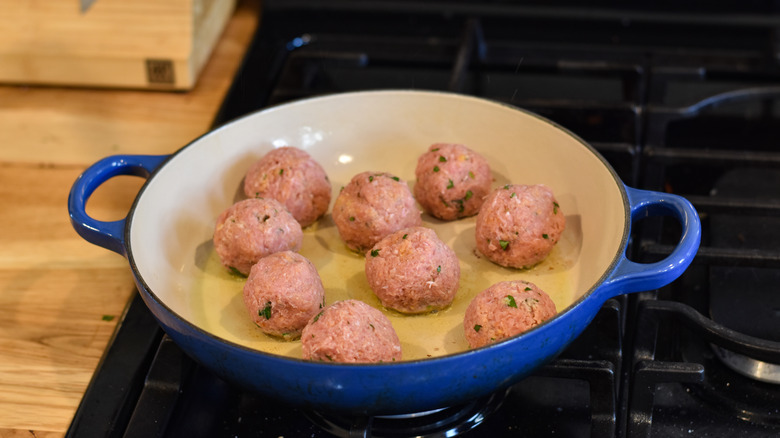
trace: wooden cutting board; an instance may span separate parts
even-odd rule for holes
[[[235,0],[97,0],[83,13],[78,0],[56,0],[36,1],[0,0],[0,82],[8,83],[130,88],[169,90],[186,90],[192,88],[235,6]]]

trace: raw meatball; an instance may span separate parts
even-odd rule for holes
[[[464,329],[466,338],[471,348],[477,348],[524,332],[540,324],[557,313],[554,303],[548,295],[532,283],[523,281],[507,281],[494,284],[477,295],[469,305],[465,313],[464,322]]]
[[[419,157],[415,173],[417,181],[414,187],[414,196],[426,212],[439,219],[450,220],[472,216],[478,213],[484,199],[491,191],[492,176],[488,162],[479,154],[461,144],[436,143],[430,146],[428,151]]]
[[[458,258],[454,251],[441,241],[432,229],[423,227],[411,227],[392,233],[378,242],[366,256],[365,270],[369,285],[385,307],[404,313],[414,314],[444,308],[451,304],[458,289],[460,277],[460,268]]]
[[[323,168],[305,151],[292,147],[280,147],[269,152],[249,168],[244,181],[244,191],[247,197],[266,197],[276,199],[285,205],[302,227],[306,227],[312,224],[327,211],[331,198],[331,184]]]
[[[490,260],[502,266],[517,268],[529,268],[545,259],[559,239],[565,227],[565,217],[551,190],[543,185],[506,185],[489,194],[477,217],[476,226],[476,248]]]
[[[342,239],[350,249],[363,253],[371,248],[380,240],[389,234],[404,228],[421,225],[422,219],[412,194],[405,181],[389,173],[377,172],[363,172],[353,177],[336,198],[332,213],[334,222]]]
[[[309,320],[317,314],[324,306],[324,289],[317,270],[309,260],[300,254],[290,251],[281,251],[262,258],[252,267],[243,289],[244,303],[252,320],[264,333],[290,340],[299,338],[302,330]]]
[[[345,300],[333,304],[325,308],[312,318],[303,330],[301,340],[304,359],[328,362],[348,362],[352,363],[389,362],[401,359],[401,347],[399,339],[388,318],[380,311],[359,300]]]
[[[298,251],[301,247],[303,235],[301,227],[285,207],[276,200],[270,199],[251,198],[239,201],[220,214],[217,220],[213,240],[215,249],[225,267],[239,272],[244,275],[248,275],[252,266],[262,257],[277,252],[287,250]]]

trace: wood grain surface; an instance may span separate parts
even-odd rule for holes
[[[119,153],[138,154],[170,154],[208,130],[260,18],[258,0],[242,0],[238,5],[194,89],[183,93],[16,86],[0,86],[0,437],[56,437],[64,434],[122,312],[135,289],[125,258],[86,242],[74,232],[68,218],[67,195],[75,179],[89,165],[106,156]],[[97,219],[110,220],[124,217],[143,180],[133,177],[116,177],[100,187],[89,201],[86,210]]]

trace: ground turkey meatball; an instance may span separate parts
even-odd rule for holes
[[[311,262],[300,254],[290,251],[281,251],[262,258],[252,267],[243,289],[244,303],[252,320],[264,333],[290,340],[299,338],[302,330],[309,320],[317,314],[324,306],[324,289],[317,270]]]
[[[476,226],[476,248],[490,260],[502,266],[517,268],[529,268],[545,259],[558,241],[565,227],[565,217],[551,190],[543,185],[506,185],[493,191],[486,199],[477,217]]]
[[[507,281],[494,284],[477,295],[471,302],[467,308],[464,319],[464,326],[465,336],[471,348],[477,348],[524,332],[540,324],[557,313],[554,303],[548,295],[532,283],[523,281]]]
[[[292,147],[280,147],[269,152],[249,168],[244,181],[244,191],[247,197],[266,197],[276,199],[285,205],[302,227],[306,227],[312,224],[327,211],[331,198],[331,184],[323,168],[305,151]]]
[[[491,171],[488,163],[482,156],[463,145],[455,144],[438,143],[430,146],[428,151],[419,157],[415,173],[416,181],[414,188],[414,196],[426,212],[437,218],[444,220],[452,220],[477,214],[484,199],[490,192],[492,180]]]
[[[420,313],[446,307],[452,303],[459,286],[460,270],[458,258],[454,251],[441,241],[432,229],[423,227],[411,227],[393,233],[382,239],[366,255],[365,273],[371,288],[385,307],[404,313]]]
[[[346,362],[353,363],[389,362],[401,360],[401,347],[399,339],[388,318],[380,311],[359,300],[345,300],[333,304],[325,308],[312,318],[303,330],[301,338],[303,359],[327,362]]]
[[[363,172],[353,177],[336,198],[332,213],[334,222],[342,239],[350,249],[363,253],[371,248],[380,240],[389,234],[404,228],[421,225],[422,219],[412,194],[405,181],[389,173],[377,172]]]
[[[237,202],[219,215],[216,224],[213,240],[215,249],[223,265],[232,270],[237,271],[244,275],[248,275],[252,266],[262,257],[277,252],[287,250],[297,251],[301,248],[303,235],[302,230],[299,224],[281,203],[272,199],[251,198]]]

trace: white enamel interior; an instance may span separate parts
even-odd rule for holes
[[[495,188],[510,183],[530,184],[543,183],[552,188],[567,219],[567,229],[549,259],[529,271],[501,268],[475,254],[474,218],[447,223],[423,215],[424,222],[458,253],[461,264],[461,286],[452,307],[434,314],[407,317],[385,309],[402,341],[404,359],[418,359],[454,353],[467,349],[462,327],[462,314],[473,296],[493,283],[505,279],[525,279],[536,283],[552,296],[560,312],[596,287],[622,249],[627,220],[621,184],[607,165],[579,139],[539,117],[495,102],[446,93],[403,91],[382,91],[344,94],[290,103],[248,116],[207,134],[181,150],[155,173],[139,196],[132,212],[128,245],[131,259],[144,282],[158,299],[182,318],[221,339],[274,354],[300,358],[300,342],[283,342],[263,335],[250,321],[241,299],[243,280],[220,267],[211,242],[216,216],[242,196],[241,183],[247,167],[271,148],[292,144],[309,152],[325,169],[333,185],[333,199],[353,175],[366,170],[391,172],[413,185],[416,160],[433,142],[462,143],[482,154],[491,164]],[[353,297],[382,308],[370,290],[363,271],[364,259],[343,246],[329,213],[320,222],[306,229],[301,253],[315,264],[325,285],[327,303]]]

